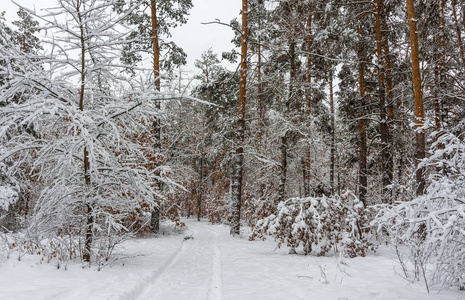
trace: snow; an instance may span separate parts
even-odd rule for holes
[[[465,293],[454,290],[428,293],[422,282],[410,283],[397,274],[401,270],[395,259],[395,255],[385,248],[364,258],[344,259],[337,257],[317,257],[287,254],[287,249],[276,249],[273,241],[248,241],[246,234],[239,238],[229,236],[229,227],[190,220],[185,220],[188,228],[183,234],[141,239],[131,239],[124,244],[123,252],[134,257],[118,261],[98,272],[95,268],[83,269],[76,263],[70,264],[67,271],[46,263],[40,263],[39,257],[25,256],[19,262],[14,252],[9,259],[0,260],[0,300],[16,299],[87,299],[171,299],[255,299],[367,299],[452,300],[465,299]]]
[[[0,186],[0,209],[7,211],[9,210],[10,205],[16,203],[19,198],[18,194],[15,190],[10,187],[4,186]]]

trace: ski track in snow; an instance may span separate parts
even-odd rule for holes
[[[221,265],[221,251],[218,245],[214,245],[213,252],[212,278],[210,284],[209,296],[208,299],[211,300],[220,300],[223,298],[222,295],[222,288]]]
[[[162,276],[166,272],[175,264],[179,257],[185,250],[186,246],[185,245],[187,240],[183,240],[180,245],[176,250],[165,262],[161,267],[157,269],[148,277],[142,280],[132,288],[129,292],[125,293],[119,297],[119,300],[137,299],[141,298],[150,287],[155,284],[158,278]],[[196,232],[194,230],[192,236],[195,236]]]
[[[221,253],[218,243],[219,233],[205,227],[209,226],[205,223],[188,222],[188,227],[194,233],[191,239],[183,240],[181,250],[176,252],[155,275],[149,284],[142,287],[135,287],[135,291],[142,288],[137,297],[131,298],[140,300],[149,299],[198,299],[221,300],[222,296]]]
[[[212,267],[212,271],[209,290],[208,295],[208,300],[222,300],[222,280],[221,255],[222,257],[221,251],[219,247],[218,242],[219,233],[215,231],[205,228],[206,231],[212,232],[215,236],[213,247]]]

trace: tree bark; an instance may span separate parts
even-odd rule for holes
[[[154,80],[155,88],[158,92],[161,90],[160,71],[159,64],[160,54],[158,34],[157,12],[156,5],[156,0],[151,0],[151,14],[152,36],[153,60],[153,64]],[[155,163],[156,167],[161,166],[161,159],[160,155],[161,147],[161,127],[160,118],[156,117],[153,123],[153,127],[155,139],[154,149],[156,153]],[[153,208],[151,215],[151,231],[158,234],[160,226],[160,203],[158,199],[153,199],[156,204]],[[157,99],[155,105],[158,112],[161,110],[161,103]],[[161,182],[157,179],[155,183],[161,190]]]
[[[280,147],[281,151],[280,180],[278,188],[278,203],[284,201],[285,199],[285,188],[287,177],[287,152],[288,144],[287,137],[288,133],[286,132],[281,138],[281,145]]]
[[[263,4],[259,4],[258,9],[259,13],[258,20],[258,28],[259,32],[257,54],[258,58],[257,65],[257,95],[258,119],[258,131],[257,152],[261,156],[264,131],[264,118],[263,95],[262,70],[262,44],[261,33],[262,25],[261,21],[263,8]],[[259,189],[259,198],[262,198],[265,192],[265,184],[263,180],[263,170],[261,167],[259,176],[260,180]]]
[[[204,157],[203,152],[200,156],[200,168],[199,175],[200,173],[199,180],[199,185],[197,199],[197,220],[199,221],[201,220],[202,200],[203,187],[203,183],[204,177],[203,179],[204,172],[203,165],[204,161]]]
[[[242,0],[242,25],[241,48],[241,63],[239,87],[239,97],[238,118],[237,141],[236,156],[235,154],[236,161],[233,172],[231,202],[231,224],[230,233],[233,235],[240,235],[240,220],[242,193],[243,165],[243,161],[245,137],[245,119],[246,97],[246,86],[247,64],[247,48],[248,26],[248,0]]]
[[[413,0],[406,0],[410,39],[411,52],[412,70],[415,100],[415,115],[416,137],[416,153],[417,165],[420,160],[425,159],[425,139],[423,127],[424,123],[424,110],[420,70],[419,61],[419,52],[417,32],[417,21],[415,17],[414,3]],[[424,168],[417,167],[416,176],[417,188],[416,193],[418,196],[424,194],[425,188]]]
[[[310,5],[307,20],[307,71],[306,73],[307,87],[305,91],[306,105],[306,129],[307,139],[305,155],[305,161],[303,165],[304,194],[305,198],[310,196],[311,164],[311,139],[310,141],[311,133],[311,112],[312,90],[312,58],[311,54],[312,48],[312,8]]]
[[[439,86],[439,66],[437,62],[438,62],[438,55],[436,54],[434,55],[435,65],[434,71],[435,79],[435,86],[433,96],[434,94],[434,103],[433,101],[434,110],[435,116],[434,114],[435,125],[435,129],[438,133],[441,129],[441,119],[440,108],[439,91],[440,87]]]
[[[333,92],[333,71],[332,69],[333,67],[331,62],[329,65],[329,88],[330,92],[329,97],[330,95],[330,108],[331,130],[331,139],[330,168],[330,183],[331,195],[334,195],[335,189],[335,183],[334,179],[335,171],[335,158],[336,148],[335,133],[336,129],[335,116],[334,97]]]
[[[465,55],[462,37],[461,30],[459,25],[459,21],[457,16],[456,7],[456,0],[452,0],[452,8],[453,14],[456,30],[457,37],[459,45],[461,58],[462,61],[463,71],[465,71]]]
[[[377,62],[378,74],[378,93],[380,117],[381,150],[382,181],[383,185],[382,199],[383,203],[391,202],[391,198],[388,187],[392,182],[392,158],[390,154],[389,137],[389,131],[386,110],[386,92],[385,69],[386,64],[383,50],[384,44],[382,30],[383,32],[382,23],[382,16],[384,13],[384,6],[382,0],[376,0],[375,17]]]
[[[365,59],[366,55],[364,49],[365,49],[364,40],[361,34],[361,26],[358,27],[358,32],[360,36],[360,42],[358,46],[358,57],[359,61],[358,65],[359,85],[360,105],[359,128],[360,147],[359,152],[359,198],[366,208],[367,205],[366,201],[367,187],[367,137],[365,121],[365,108],[366,104],[365,97]]]
[[[388,102],[386,107],[387,109],[387,121],[386,125],[387,129],[387,139],[386,160],[385,164],[386,168],[386,184],[389,185],[393,183],[394,173],[394,163],[393,158],[395,154],[394,140],[392,132],[395,118],[394,117],[394,112],[393,105],[394,99],[393,92],[392,69],[389,48],[388,44],[386,39],[385,44],[386,70],[386,76],[387,98]],[[389,197],[388,202],[391,203],[394,197],[394,189],[385,191]]]
[[[385,105],[385,110],[387,113],[386,129],[387,127],[387,139],[386,160],[385,164],[386,168],[386,184],[389,185],[393,183],[394,173],[394,163],[393,158],[395,154],[394,139],[392,134],[394,123],[394,111],[393,106],[394,100],[392,71],[391,56],[389,44],[388,35],[384,33],[383,38],[383,46],[385,65],[385,74],[386,90],[387,102]],[[387,23],[387,12],[384,6],[381,12],[381,28],[386,32],[388,28]],[[387,195],[390,196],[387,200],[391,204],[394,197],[394,189],[386,190]]]
[[[447,94],[446,65],[446,43],[445,22],[445,18],[444,14],[445,8],[445,0],[439,0],[439,26],[439,30],[438,35],[439,41],[438,46],[439,44],[439,98],[440,110],[441,116],[442,128],[447,127],[448,117],[448,98]]]
[[[80,31],[81,55],[81,82],[79,96],[79,107],[80,111],[84,111],[85,82],[86,78],[86,64],[85,55],[86,51],[85,36],[85,31],[84,24],[81,13],[81,6],[82,2],[79,0],[77,0],[76,4],[76,8],[79,24]],[[83,255],[83,260],[90,263],[91,257],[91,251],[93,239],[93,227],[94,219],[92,206],[90,203],[86,203],[86,222],[85,239]],[[87,147],[84,147],[83,153],[84,171],[84,181],[86,186],[90,187],[91,183],[90,170],[90,166],[89,153]]]

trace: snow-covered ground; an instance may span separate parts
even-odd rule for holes
[[[456,300],[465,300],[465,293],[454,290],[428,293],[422,283],[412,284],[395,274],[401,272],[393,254],[386,249],[381,249],[378,253],[364,258],[344,259],[337,257],[317,257],[287,254],[287,249],[275,249],[276,245],[271,241],[259,241],[249,242],[246,236],[239,238],[230,237],[228,227],[189,220],[185,220],[188,228],[182,235],[161,236],[149,239],[133,239],[126,242],[124,251],[128,254],[137,254],[134,258],[115,262],[112,267],[106,267],[99,272],[94,269],[81,269],[79,264],[70,264],[67,271],[45,263],[40,264],[37,257],[26,256],[19,261],[13,257],[0,262],[0,299],[65,299],[69,300],[138,299],[188,300],[193,299],[313,299],[317,300],[334,299],[365,299]],[[183,239],[192,234],[192,239]]]

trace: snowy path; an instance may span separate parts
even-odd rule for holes
[[[192,238],[183,241],[181,250],[169,261],[169,265],[159,273],[152,284],[146,288],[143,292],[137,299],[143,300],[166,299],[170,299],[174,300],[179,299],[205,299],[218,300],[222,299],[221,262],[221,252],[218,245],[218,238],[219,234],[213,230],[208,229],[208,225],[204,223],[189,222],[188,225],[192,233]]]
[[[210,225],[206,221],[184,220],[188,228],[182,235],[161,235],[156,238],[131,239],[124,243],[123,253],[139,255],[97,272],[95,268],[83,269],[76,263],[70,264],[67,272],[50,264],[41,263],[37,257],[26,256],[19,262],[14,257],[6,261],[0,256],[0,300],[158,300],[291,300],[295,299],[338,300],[465,300],[465,293],[455,290],[427,293],[423,283],[411,283],[399,277],[401,270],[392,252],[385,248],[364,258],[342,259],[335,257],[318,257],[299,255],[288,255],[286,248],[276,250],[276,244],[271,240],[249,242],[246,234],[241,237],[230,237],[228,226]],[[191,234],[193,239],[183,239]]]

